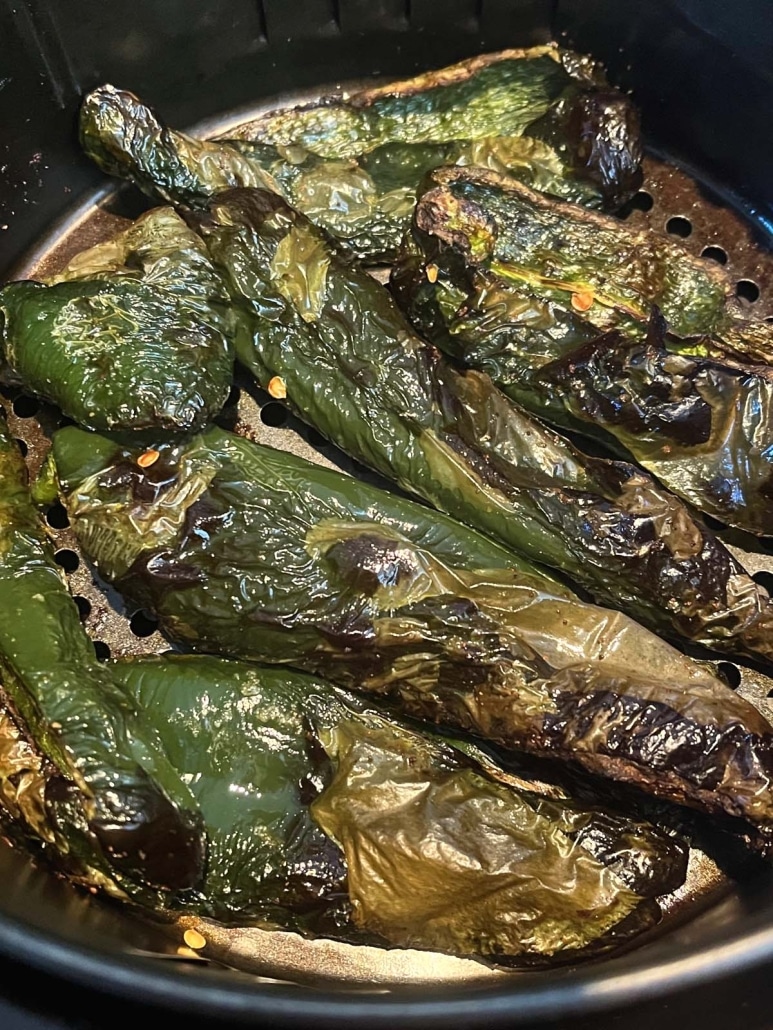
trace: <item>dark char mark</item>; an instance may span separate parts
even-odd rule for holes
[[[667,370],[668,356],[664,347],[653,348],[652,343],[640,344],[628,340],[616,329],[587,342],[562,358],[543,366],[535,378],[549,387],[557,387],[569,397],[576,397],[584,417],[603,426],[619,426],[634,435],[644,432],[658,432],[682,447],[699,446],[711,439],[712,409],[697,389],[696,380],[702,369],[701,362],[681,360],[679,371]]]
[[[720,783],[730,786],[733,780],[773,780],[773,735],[750,733],[735,721],[723,727],[697,723],[665,704],[607,691],[595,691],[585,695],[562,690],[555,697],[557,711],[544,717],[538,736],[544,741],[546,751],[570,751],[581,761],[593,764],[578,748],[586,740],[591,743],[593,753],[635,766],[632,781],[651,779],[661,773],[673,774],[683,781],[685,799],[698,793],[709,808],[723,808],[731,814],[743,816],[744,800],[740,795],[734,806],[726,795],[713,793]]]
[[[134,785],[120,785],[98,792],[94,799],[96,812],[89,825],[109,861],[118,871],[155,887],[168,890],[182,890],[196,887],[203,879],[206,860],[206,838],[200,815],[178,809],[142,771],[138,770]],[[47,785],[46,797],[49,803],[61,802],[69,794],[77,791],[77,786],[56,776]]]

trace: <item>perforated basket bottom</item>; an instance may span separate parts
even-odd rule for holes
[[[482,963],[432,953],[359,947],[327,941],[307,941],[294,934],[274,931],[226,929],[199,919],[185,917],[158,940],[157,956],[204,960],[223,967],[235,966],[263,977],[301,983],[338,983],[349,988],[385,989],[404,984],[463,982],[469,985],[520,975],[491,969]],[[644,186],[620,214],[634,225],[644,225],[679,238],[690,251],[723,264],[736,281],[738,304],[758,317],[773,317],[773,257],[757,227],[699,179],[655,156],[646,157]],[[81,554],[62,505],[56,504],[45,514],[60,563],[99,657],[156,653],[171,649],[151,615],[126,609],[117,593],[101,581]],[[247,378],[238,378],[218,422],[239,434],[387,487],[378,477],[359,466],[314,431],[297,420]],[[136,213],[136,194],[122,187],[107,187],[62,221],[14,273],[14,278],[33,278],[59,270],[73,254],[107,238],[126,224],[126,215]],[[655,933],[663,934],[728,891],[743,892],[744,884],[730,882],[704,853],[692,849],[686,885],[662,901],[665,916]],[[65,422],[58,411],[18,391],[2,390],[10,428],[24,450],[32,476],[47,455],[51,433]],[[766,587],[773,585],[773,540],[763,540],[715,527],[737,559]],[[773,718],[773,680],[751,668],[724,660],[716,664],[728,684]],[[319,92],[278,96],[256,107],[192,128],[193,135],[221,136],[266,110],[315,98]],[[183,943],[185,929],[197,929],[207,943],[196,954]]]

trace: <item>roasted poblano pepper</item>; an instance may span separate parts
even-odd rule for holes
[[[5,830],[25,843],[35,842],[70,878],[170,918],[193,912],[234,924],[276,926],[351,940],[427,947],[507,961],[540,960],[610,947],[654,923],[660,910],[650,899],[678,887],[684,879],[687,851],[681,842],[639,821],[590,809],[516,781],[467,744],[462,753],[440,740],[423,737],[317,679],[200,657],[157,658],[98,664],[26,493],[22,456],[0,429],[0,577],[4,602],[0,615],[0,807],[10,820]],[[422,799],[408,826],[404,817],[405,798]],[[431,861],[425,847],[430,837],[443,847]],[[396,819],[402,820],[400,836],[391,833]]]
[[[430,177],[417,204],[412,233],[392,274],[391,287],[399,303],[422,334],[463,364],[486,372],[502,390],[525,407],[554,424],[599,439],[625,457],[632,456],[675,493],[718,520],[760,534],[773,533],[773,372],[768,366],[751,367],[675,352],[665,321],[655,310],[645,339],[613,330],[601,333],[579,310],[593,304],[593,294],[575,281],[578,293],[553,291],[550,297],[532,289],[529,280],[510,276],[497,249],[511,191],[495,181],[475,179],[476,201],[465,203],[465,183],[443,170]],[[492,234],[484,248],[479,244],[487,232]]]
[[[214,428],[184,445],[158,444],[159,460],[144,470],[137,461],[142,452],[123,448],[111,440],[69,426],[54,434],[54,454],[63,497],[82,548],[104,576],[136,604],[156,612],[166,635],[198,650],[301,667],[352,689],[383,695],[406,714],[469,731],[507,747],[578,763],[595,773],[634,784],[659,797],[742,818],[765,833],[773,821],[773,734],[765,718],[706,669],[620,613],[586,604],[532,568],[514,565],[508,552],[477,533],[419,505],[339,473]]]
[[[460,751],[452,742],[418,732],[323,681],[298,673],[199,656],[169,655],[117,661],[106,667],[148,729],[156,732],[169,761],[191,784],[208,842],[208,863],[197,888],[157,892],[133,887],[117,896],[167,922],[193,913],[229,926],[262,926],[359,943],[431,948],[462,955],[482,955],[502,963],[551,961],[610,948],[652,925],[661,915],[654,899],[680,887],[686,877],[686,841],[646,822],[573,801],[560,788],[504,771],[466,740]],[[76,866],[45,801],[46,785],[55,781],[56,771],[2,703],[0,707],[0,810],[5,834],[28,847],[31,835],[50,841],[44,856],[85,887],[116,893],[112,879],[90,864]],[[413,803],[413,818],[405,819],[405,799]]]
[[[153,197],[199,207],[213,192],[234,186],[278,189],[287,200],[371,262],[393,257],[412,213],[416,187],[425,172],[442,164],[480,165],[517,175],[539,189],[590,205],[621,203],[640,183],[641,143],[637,115],[628,97],[608,85],[599,67],[587,58],[550,46],[483,56],[409,80],[263,116],[241,128],[236,139],[201,141],[169,129],[133,94],[104,85],[85,97],[79,121],[83,149],[108,173],[130,179]]]
[[[37,770],[15,780],[18,812],[31,836],[66,858],[73,876],[112,885],[113,890],[126,893],[195,887],[203,874],[206,846],[196,802],[165,756],[156,732],[138,721],[136,709],[95,654],[93,645],[81,625],[79,612],[66,587],[27,491],[24,462],[4,423],[0,422],[0,679],[3,706],[13,714],[22,740],[34,740],[41,757]]]
[[[220,195],[202,226],[213,259],[228,278],[233,297],[253,330],[237,338],[237,356],[265,387],[280,385],[291,408],[349,454],[399,485],[534,560],[557,569],[583,585],[598,602],[621,608],[660,632],[722,650],[768,658],[773,656],[773,605],[765,592],[679,499],[659,486],[646,472],[629,464],[587,457],[510,400],[481,372],[458,373],[411,329],[388,292],[304,217],[265,190],[236,190]]]
[[[218,412],[228,395],[232,382],[234,317],[222,284],[199,238],[170,207],[151,210],[111,240],[78,254],[62,272],[44,282],[14,281],[0,290],[0,342],[6,362],[25,388],[56,404],[64,413],[82,425],[98,429],[165,429],[183,431],[201,428]]]
[[[738,318],[731,301],[733,283],[719,266],[693,256],[677,243],[649,229],[634,229],[617,219],[537,193],[513,178],[484,170],[446,167],[430,172],[420,188],[421,202],[413,221],[414,235],[433,235],[435,246],[451,244],[459,248],[459,259],[556,307],[582,312],[585,322],[601,331],[617,328],[634,337],[643,338],[654,306],[659,309],[668,324],[671,351],[752,364],[773,364],[773,329],[768,323]]]
[[[504,963],[547,960],[608,947],[651,924],[659,912],[652,899],[679,886],[685,878],[686,848],[680,840],[646,823],[575,804],[559,793],[505,772],[467,742],[463,750],[429,732],[422,733],[324,681],[285,669],[260,667],[204,656],[174,656],[119,661],[112,671],[165,743],[169,759],[191,784],[205,822],[209,844],[207,878],[198,898],[174,898],[177,911],[196,911],[230,925],[264,925],[346,940],[484,956]]]

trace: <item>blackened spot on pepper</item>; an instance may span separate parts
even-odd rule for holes
[[[265,610],[261,608],[255,608],[249,612],[248,617],[250,621],[261,626],[269,626],[276,629],[283,629],[289,631],[292,627],[292,620],[289,618],[285,619],[270,611]]]
[[[319,631],[323,638],[336,650],[342,649],[348,651],[366,651],[372,648],[375,636],[372,618],[360,610],[347,611],[334,622],[323,622],[319,624]]]
[[[347,870],[344,854],[335,842],[331,839],[317,826],[309,823],[307,818],[299,817],[291,828],[285,846],[286,863],[279,881],[281,888],[280,903],[298,914],[310,914],[319,911],[319,919],[330,919],[331,913],[326,912],[332,905],[348,907]]]
[[[606,691],[596,691],[586,694],[563,690],[555,697],[556,711],[543,717],[542,732],[551,746],[574,749],[583,742],[587,742],[594,753],[625,760],[648,769],[673,773],[694,787],[704,791],[713,791],[721,783],[732,791],[732,777],[739,777],[739,783],[751,776],[765,776],[773,782],[773,735],[762,736],[748,731],[737,721],[720,727],[695,722],[666,704]],[[744,794],[739,794],[737,804],[741,810],[744,805]]]
[[[320,739],[317,731],[308,716],[304,714],[302,718],[302,723],[304,735],[304,748],[310,767],[308,772],[299,780],[298,791],[300,800],[303,805],[308,806],[332,781],[334,772],[332,763]]]
[[[209,538],[217,533],[222,527],[233,519],[233,511],[216,504],[210,495],[205,493],[186,509],[182,537],[183,541],[192,536]]]
[[[607,812],[596,810],[576,831],[569,831],[568,835],[601,862],[610,867],[623,882],[642,897],[657,897],[676,889],[684,883],[688,856],[688,847],[686,841],[652,826],[647,831],[648,846],[643,850],[635,832],[629,833],[622,829],[619,818]]]
[[[291,220],[295,214],[285,200],[273,192],[258,188],[243,188],[237,187],[219,192],[209,202],[210,219],[217,225],[221,209],[227,216],[226,225],[231,221],[259,231],[264,222],[277,213],[284,214]],[[206,229],[211,227],[211,223],[203,219],[202,226]]]
[[[73,798],[77,798],[77,789],[72,781],[57,771],[47,778],[45,789],[45,796],[47,804],[55,805],[64,803]]]
[[[465,693],[473,693],[476,687],[486,684],[494,677],[495,669],[473,659],[468,661],[442,661],[438,663],[437,670],[438,687],[442,689],[455,690]]]
[[[342,540],[331,547],[325,555],[345,580],[361,593],[372,596],[380,589],[399,586],[406,576],[411,577],[416,571],[416,563],[409,550],[396,541],[375,533],[362,533]]]
[[[100,475],[100,487],[107,490],[115,488],[129,489],[134,501],[145,504],[155,502],[176,480],[177,470],[163,453],[155,462],[146,468],[142,468],[127,456],[121,458]]]
[[[171,589],[179,589],[200,584],[206,580],[203,571],[190,564],[178,560],[173,551],[152,551],[140,553],[124,576],[116,579],[116,586],[119,591],[137,602],[140,606],[155,610],[158,606],[160,595]]]
[[[729,513],[737,509],[743,501],[737,480],[732,480],[719,474],[707,481],[705,487],[706,491],[715,501],[718,506]]]
[[[342,369],[345,375],[349,378],[359,387],[366,389],[370,389],[377,385],[378,377],[371,363],[355,357],[349,357],[345,363],[342,362]]]
[[[97,812],[90,825],[108,859],[119,870],[162,889],[179,890],[195,887],[203,878],[206,858],[206,838],[200,816],[183,810],[172,803],[140,770],[136,781],[130,785],[120,785],[97,793],[95,800]]]
[[[583,173],[600,187],[608,206],[619,204],[638,189],[642,181],[641,163],[643,152],[638,112],[629,98],[614,90],[596,90],[579,94],[575,103],[569,108],[564,125],[564,132],[576,171]]]
[[[427,188],[414,212],[413,229],[419,239],[423,241],[422,248],[430,258],[445,253],[458,254],[471,264],[478,264],[483,257],[472,253],[471,238],[477,234],[480,240],[493,241],[497,235],[497,225],[495,219],[478,204],[459,193],[440,184],[439,188]],[[431,172],[426,181],[427,187],[435,179]]]
[[[518,487],[506,476],[496,469],[493,462],[489,456],[474,446],[467,443],[457,432],[446,431],[441,434],[441,439],[458,454],[462,457],[486,485],[509,497],[517,493]]]
[[[705,364],[696,359],[677,372],[667,370],[668,354],[662,345],[658,348],[628,340],[616,329],[583,344],[560,358],[543,366],[536,375],[536,382],[564,391],[567,397],[576,399],[572,404],[586,419],[610,426],[619,426],[635,436],[645,432],[662,434],[664,439],[685,447],[703,445],[711,438],[712,409],[697,389],[696,382]]]

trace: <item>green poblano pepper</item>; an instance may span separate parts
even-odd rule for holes
[[[260,667],[203,656],[174,656],[118,661],[111,670],[163,741],[170,761],[191,784],[205,822],[209,844],[208,876],[198,898],[175,898],[177,912],[196,911],[230,925],[263,925],[345,940],[486,956],[502,962],[547,960],[608,947],[653,923],[658,906],[644,901],[673,889],[684,881],[687,850],[679,840],[640,821],[596,811],[561,797],[547,797],[537,785],[505,773],[473,748],[463,752],[434,734],[419,732],[324,681],[285,669]]]
[[[80,136],[85,151],[105,172],[129,179],[152,196],[173,203],[200,206],[213,193],[232,186],[272,188],[370,262],[392,259],[414,208],[416,186],[427,171],[442,164],[477,165],[515,174],[542,190],[591,206],[620,203],[639,186],[642,150],[637,115],[628,97],[608,85],[599,67],[586,58],[552,47],[538,47],[483,56],[400,82],[265,115],[238,129],[238,138],[203,141],[169,129],[134,95],[105,84],[85,97],[80,116]]]
[[[41,524],[27,492],[25,466],[17,447],[0,421],[0,680],[4,705],[13,712],[44,758],[45,785],[39,778],[35,784],[14,782],[20,798],[17,808],[31,835],[67,858],[76,876],[107,883],[125,893],[195,887],[203,873],[206,845],[195,800],[166,759],[155,731],[137,721],[137,711],[103,664],[99,662],[51,552]]]
[[[198,237],[170,207],[151,210],[114,238],[77,255],[61,273],[43,282],[15,281],[0,289],[0,341],[7,364],[27,389],[56,404],[65,414],[84,426],[102,430],[160,428],[184,432],[201,428],[222,408],[232,381],[234,319],[223,285]]]
[[[558,787],[505,771],[467,741],[459,751],[452,742],[417,732],[324,682],[299,673],[200,656],[167,655],[119,660],[105,667],[147,727],[157,732],[169,761],[191,784],[208,842],[206,871],[195,889],[121,891],[107,873],[88,863],[77,863],[45,803],[47,786],[56,782],[56,772],[17,719],[0,703],[0,801],[4,833],[28,848],[34,837],[47,842],[45,857],[77,883],[112,894],[173,924],[189,914],[216,920],[224,927],[258,926],[359,943],[435,948],[457,954],[483,955],[507,963],[568,959],[610,948],[654,924],[661,914],[654,899],[678,888],[685,880],[688,849],[682,838],[643,821],[573,801]],[[405,799],[412,801],[413,818],[405,820]],[[403,819],[399,834],[391,831],[397,818]]]
[[[613,329],[602,333],[578,309],[594,303],[591,292],[543,294],[526,280],[505,273],[495,251],[511,190],[473,176],[477,199],[459,210],[466,182],[439,171],[429,178],[416,206],[413,230],[390,280],[393,293],[419,332],[466,366],[485,371],[508,396],[551,423],[598,439],[624,457],[632,456],[677,495],[721,521],[761,535],[773,531],[773,451],[770,446],[773,423],[773,372],[768,366],[745,366],[674,351],[664,318],[654,310],[645,339]],[[485,247],[480,242],[489,232],[493,234]]]
[[[414,229],[417,235],[425,231],[435,237],[436,244],[457,245],[466,262],[488,271],[501,280],[560,307],[581,312],[586,322],[602,331],[617,328],[634,337],[643,337],[654,305],[668,323],[672,350],[697,356],[755,364],[773,364],[773,331],[770,324],[737,318],[732,302],[733,283],[720,267],[692,255],[675,242],[648,229],[633,229],[620,220],[539,194],[513,178],[484,170],[446,167],[430,172],[420,188],[422,203],[415,216]]]
[[[236,190],[220,195],[202,226],[208,245],[252,331],[237,340],[237,356],[265,387],[278,377],[291,409],[351,455],[402,487],[536,561],[561,571],[584,586],[598,602],[620,608],[662,633],[721,650],[767,658],[773,656],[773,605],[766,593],[682,502],[634,465],[588,457],[511,401],[481,372],[459,373],[413,331],[387,292],[305,217],[265,190]]]
[[[80,544],[102,574],[137,605],[154,610],[168,636],[197,650],[302,667],[349,688],[382,695],[408,715],[471,732],[502,745],[581,764],[596,774],[636,784],[657,797],[743,818],[766,834],[773,819],[771,728],[759,712],[699,665],[621,613],[585,604],[532,568],[514,565],[507,550],[446,517],[357,480],[214,428],[186,444],[158,444],[159,459],[145,470],[136,462],[141,453],[69,426],[54,435],[53,448],[63,497]]]

